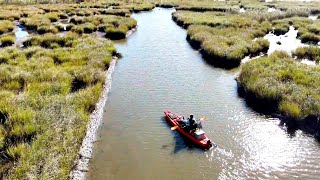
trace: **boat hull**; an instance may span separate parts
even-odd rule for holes
[[[164,111],[165,116],[167,121],[172,125],[170,126],[176,127],[175,131],[176,130],[177,131],[189,140],[194,144],[199,147],[204,149],[208,149],[212,147],[212,144],[209,138],[205,135],[203,139],[201,140],[198,139],[193,136],[193,134],[185,130],[181,125],[182,123],[183,125],[182,117],[169,111]]]

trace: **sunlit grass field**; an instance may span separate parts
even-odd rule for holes
[[[122,39],[126,37],[126,33],[137,25],[136,21],[128,16],[133,12],[143,11],[152,9],[153,5],[149,3],[141,3],[132,5],[108,3],[92,4],[67,4],[63,6],[51,5],[2,5],[0,12],[0,108],[0,177],[8,179],[68,179],[70,172],[74,166],[82,140],[85,134],[89,117],[101,95],[106,73],[110,62],[116,51],[110,39]],[[17,24],[20,24],[26,28],[30,35],[22,42],[23,48],[15,47],[16,37],[14,33]],[[111,6],[120,6],[110,11],[106,8]],[[97,37],[94,32],[100,32],[103,36]]]

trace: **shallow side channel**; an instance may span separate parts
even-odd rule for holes
[[[157,8],[152,11],[132,15],[138,22],[138,29],[125,41],[116,43],[118,51],[123,54],[123,58],[118,61],[114,75],[112,89],[105,110],[103,122],[98,133],[98,140],[95,144],[94,154],[86,179],[130,180],[185,179],[221,179],[240,178],[248,179],[259,177],[265,179],[276,178],[290,178],[298,176],[302,178],[316,178],[319,174],[320,149],[318,143],[300,131],[288,131],[278,124],[281,122],[276,119],[271,119],[253,112],[237,94],[237,87],[235,79],[237,71],[227,71],[215,68],[205,63],[198,52],[192,49],[186,40],[186,31],[175,24],[171,19],[172,9],[161,9]],[[192,112],[198,117],[205,115],[209,119],[202,124],[208,136],[219,146],[208,151],[202,151],[196,148],[190,148],[177,132],[171,130],[163,118],[163,112],[166,108],[181,114],[186,115]]]

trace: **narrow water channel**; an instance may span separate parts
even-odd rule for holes
[[[255,179],[259,178],[268,179],[290,179],[297,177],[311,179],[318,178],[320,173],[320,145],[311,137],[299,131],[287,131],[285,127],[281,126],[279,120],[268,118],[252,111],[238,95],[235,79],[238,70],[228,71],[212,67],[205,63],[198,52],[192,49],[186,40],[186,31],[175,24],[171,19],[172,9],[161,9],[157,8],[152,11],[132,15],[138,22],[138,29],[125,41],[116,43],[117,50],[123,54],[123,58],[117,63],[113,79],[112,87],[106,107],[103,123],[98,132],[98,139],[95,145],[94,156],[90,163],[90,168],[86,179],[97,180],[159,180],[169,180],[228,179]],[[198,117],[205,115],[209,119],[203,123],[204,129],[210,137],[218,146],[208,151],[204,151],[188,146],[177,132],[171,131],[163,117],[163,112],[167,108],[177,113],[185,115],[193,113]]]

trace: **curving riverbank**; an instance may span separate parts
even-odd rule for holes
[[[70,178],[76,180],[81,180],[85,179],[86,172],[88,171],[89,166],[89,162],[92,157],[93,153],[94,141],[95,143],[98,129],[101,125],[103,119],[104,109],[106,102],[107,102],[112,83],[112,75],[115,69],[116,64],[118,59],[121,58],[121,54],[117,54],[117,55],[113,57],[105,76],[105,81],[102,93],[100,99],[97,103],[94,110],[90,116],[90,119],[87,128],[86,135],[83,141],[79,151],[77,159],[75,161],[75,167],[70,173]],[[133,32],[137,30],[137,25],[131,29],[126,33],[125,38],[128,38]]]
[[[112,74],[114,71],[116,63],[118,58],[114,57],[110,63],[108,70],[105,76],[105,80],[102,93],[100,99],[97,103],[95,107],[95,109],[90,116],[90,119],[87,128],[86,134],[84,138],[78,154],[78,157],[75,162],[75,168],[71,171],[70,176],[71,179],[78,180],[83,180],[85,176],[85,174],[88,170],[89,161],[92,157],[93,145],[96,139],[96,134],[99,127],[102,121],[103,114],[103,110],[108,99],[108,95],[111,88],[112,80]]]

